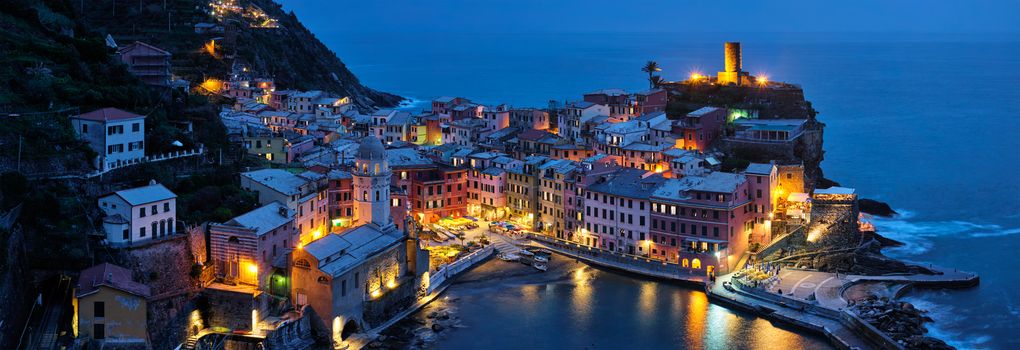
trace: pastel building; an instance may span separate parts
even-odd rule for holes
[[[649,174],[645,171],[632,168],[623,168],[614,172],[598,176],[585,192],[584,205],[585,229],[598,237],[598,248],[634,255],[648,255],[650,251],[650,223],[649,212],[651,205],[650,198],[654,190],[667,179],[658,174]]]
[[[114,108],[104,108],[75,116],[70,118],[73,129],[84,140],[88,141],[90,147],[99,154],[99,164],[98,168],[103,170],[138,161],[145,157],[145,116],[140,115]]]
[[[468,170],[467,191],[467,214],[474,215],[486,220],[493,220],[502,219],[506,214],[505,208],[506,204],[506,170],[493,166],[481,170],[477,169]]]
[[[74,293],[73,303],[76,335],[79,339],[89,342],[95,342],[113,348],[118,346],[126,348],[149,348],[147,326],[147,303],[152,291],[149,287],[133,280],[131,270],[108,263],[104,263],[81,271]]]
[[[104,212],[103,225],[107,241],[113,244],[131,244],[149,241],[153,239],[173,235],[176,231],[176,195],[161,184],[152,181],[149,185],[115,192],[99,198],[98,204],[100,209]]]
[[[684,268],[707,269],[709,265],[733,264],[747,248],[754,224],[753,205],[749,183],[744,175],[720,172],[715,172],[700,176],[688,176],[681,179],[668,179],[651,196],[651,256],[661,260],[678,263]]]
[[[260,204],[264,205],[274,202],[283,203],[293,214],[302,245],[322,236],[330,230],[328,223],[329,217],[327,194],[327,176],[309,171],[299,174],[294,174],[282,169],[263,169],[241,173],[241,187],[257,194]]]
[[[220,224],[210,224],[209,229],[209,240],[211,255],[217,274],[226,280],[249,285],[259,288],[267,287],[268,279],[274,261],[283,256],[298,243],[298,236],[291,210],[281,203],[272,202]]]
[[[704,107],[689,113],[681,119],[680,127],[682,130],[683,142],[677,141],[676,147],[688,150],[695,150],[704,152],[720,136],[727,117],[727,110],[723,108],[709,107]]]

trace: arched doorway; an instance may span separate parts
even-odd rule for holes
[[[354,320],[349,320],[345,323],[341,333],[341,340],[345,340],[351,335],[360,331],[360,328]]]
[[[682,259],[682,267],[686,268],[689,267],[689,260],[687,258],[683,258],[685,259]]]
[[[696,258],[692,260],[692,262],[691,267],[695,269],[700,269],[701,267],[701,260]]]

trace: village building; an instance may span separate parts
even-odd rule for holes
[[[149,287],[133,280],[131,270],[108,263],[104,263],[81,271],[75,288],[73,301],[76,336],[80,339],[90,343],[99,348],[107,347],[111,348],[130,347],[148,348],[147,311],[151,291]]]
[[[649,238],[650,221],[648,215],[650,207],[649,199],[652,193],[666,179],[658,174],[649,174],[645,171],[632,168],[623,168],[614,172],[598,176],[594,183],[588,186],[585,195],[585,229],[599,237],[598,246],[603,249],[634,255],[646,256],[650,253]]]
[[[131,44],[119,48],[117,51],[121,61],[128,66],[128,71],[142,80],[145,84],[159,86],[166,86],[170,84],[172,79],[171,70],[171,54],[164,50],[149,44],[140,41],[136,41]]]
[[[272,202],[220,224],[210,224],[209,229],[209,240],[211,256],[218,276],[227,282],[247,284],[261,290],[269,287],[268,278],[272,270],[273,262],[294,248],[298,242],[298,236],[293,214],[285,205],[279,202]]]
[[[329,213],[327,209],[326,190],[327,183],[324,175],[309,171],[298,174],[294,174],[282,169],[263,169],[241,173],[241,187],[257,194],[260,204],[264,205],[274,202],[282,203],[293,213],[299,236],[299,244],[305,244],[322,236],[330,230],[328,223]]]
[[[113,193],[99,198],[98,205],[105,215],[103,219],[103,228],[106,234],[107,242],[117,245],[125,245],[143,242],[172,235],[176,232],[176,201],[177,195],[162,185],[152,180],[149,185],[135,188],[117,191]]]
[[[114,108],[105,108],[70,117],[70,120],[73,128],[80,138],[88,142],[90,147],[99,154],[97,168],[104,170],[140,161],[145,157],[145,116],[140,115]]]

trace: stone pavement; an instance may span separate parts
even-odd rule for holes
[[[876,347],[871,342],[844,326],[839,320],[803,310],[791,304],[779,303],[746,293],[730,291],[723,287],[723,282],[730,282],[732,274],[717,276],[717,283],[707,286],[706,290],[711,300],[747,311],[758,313],[766,317],[778,320],[824,334],[840,348],[845,349],[870,349]]]

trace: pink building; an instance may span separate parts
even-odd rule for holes
[[[694,269],[714,269],[724,263],[731,267],[747,249],[754,222],[750,184],[743,174],[715,172],[702,176],[688,176],[681,179],[669,179],[651,195],[651,256],[657,259],[678,263],[683,267]]]
[[[666,105],[667,107],[668,94],[665,89],[653,89],[636,93],[633,96],[635,107],[635,113],[641,115],[656,112],[665,111]]]
[[[496,220],[501,219],[506,216],[505,208],[506,206],[506,171],[497,167],[489,167],[482,170],[468,170],[467,191],[468,214],[472,215],[476,215],[485,220]]]
[[[683,137],[683,142],[677,141],[677,147],[687,150],[695,150],[704,152],[720,135],[727,116],[727,110],[723,108],[709,107],[704,107],[686,115],[679,124]]]
[[[298,233],[295,227],[292,212],[281,202],[272,202],[221,224],[213,224],[209,226],[211,256],[218,274],[227,279],[257,287],[267,287],[268,278],[274,260],[282,257],[298,243]]]
[[[641,169],[623,168],[613,172],[597,176],[591,185],[587,186],[584,199],[584,229],[597,239],[597,242],[584,242],[589,245],[593,243],[600,248],[635,255],[648,255],[650,251],[649,231],[650,227],[649,212],[651,207],[650,196],[666,179],[658,174],[649,174]]]
[[[771,226],[772,214],[777,205],[777,199],[781,196],[786,196],[791,193],[785,193],[778,187],[779,183],[778,170],[777,166],[773,164],[752,163],[743,171],[750,185],[749,189],[753,203],[752,214],[754,221],[752,236],[752,242],[763,244],[771,242]]]

